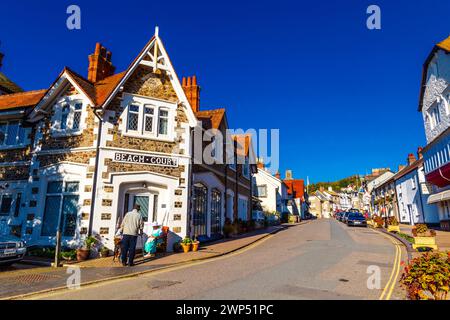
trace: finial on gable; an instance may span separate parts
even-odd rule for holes
[[[159,27],[157,26],[155,26],[155,37],[159,37]]]

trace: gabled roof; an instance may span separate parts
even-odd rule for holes
[[[1,71],[0,74],[0,89],[8,93],[16,93],[24,91],[16,84],[7,77]]]
[[[185,109],[187,117],[191,126],[196,125],[197,120],[190,104],[182,87],[178,77],[174,69],[169,56],[166,51],[163,43],[158,34],[158,28],[155,29],[155,34],[144,47],[122,75],[116,78],[117,82],[110,92],[106,94],[102,103],[97,106],[100,108],[106,108],[111,101],[120,89],[131,76],[136,69],[140,65],[155,67],[164,71],[170,74],[173,88],[180,100],[180,103],[185,106]]]
[[[208,110],[204,110],[196,112],[195,113],[196,117],[202,119],[210,119],[212,128],[217,129],[219,128],[221,123],[224,118],[225,113],[225,109],[224,108],[220,108],[218,109]]]
[[[427,76],[428,66],[434,55],[437,51],[441,49],[445,51],[446,53],[450,53],[450,36],[444,40],[435,45],[426,59],[423,65],[422,71],[422,75],[420,91],[419,98],[419,104],[418,111],[421,112],[423,107],[422,103],[425,92]]]
[[[38,103],[45,94],[46,90],[39,90],[23,92],[11,94],[4,95],[0,95],[0,110],[5,111],[3,110],[8,110],[18,108],[33,106]]]

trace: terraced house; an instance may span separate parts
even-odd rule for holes
[[[113,236],[124,215],[135,203],[139,204],[146,221],[157,221],[169,227],[174,239],[195,234],[209,237],[215,233],[221,233],[225,212],[225,191],[228,187],[220,180],[213,186],[200,171],[193,181],[192,159],[194,128],[202,127],[198,119],[204,116],[198,110],[199,90],[189,77],[180,82],[157,31],[125,71],[116,74],[111,52],[98,43],[89,58],[88,78],[84,77],[65,67],[48,90],[24,92],[0,96],[1,142],[0,150],[1,222],[3,232],[12,232],[25,238],[32,244],[54,244],[57,225],[62,226],[63,242],[74,245],[87,234],[101,235],[106,245],[112,246]],[[224,116],[219,125],[226,125]],[[247,209],[245,218],[250,216]]]

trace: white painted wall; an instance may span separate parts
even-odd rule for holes
[[[426,86],[424,93],[422,111],[423,118],[427,143],[429,143],[434,140],[437,136],[450,126],[450,90],[449,86],[450,80],[450,55],[446,54],[443,50],[438,50],[430,62],[428,68]],[[441,123],[434,127],[432,126],[430,112],[434,107],[438,107],[440,113]]]
[[[258,197],[261,201],[261,205],[265,211],[271,212],[276,211],[281,212],[286,209],[284,205],[287,195],[286,187],[283,182],[279,179],[273,176],[269,173],[262,169],[258,168],[257,174],[254,174],[253,177],[254,187],[266,185],[267,195],[266,197],[262,197],[258,195]]]
[[[438,211],[436,206],[427,204],[428,195],[422,193],[421,183],[425,183],[425,178],[422,166],[417,169],[407,174],[395,181],[395,187],[397,196],[400,222],[414,225],[418,223],[439,223]]]

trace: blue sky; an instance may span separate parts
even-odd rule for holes
[[[76,1],[13,1],[0,11],[0,51],[6,54],[2,71],[27,90],[47,88],[66,64],[83,75],[87,74],[87,57],[94,49],[95,42],[99,41],[113,52],[113,61],[119,71],[124,70],[153,34],[155,25],[160,26],[160,33],[179,76],[196,74],[202,87],[201,107],[226,107],[230,127],[280,129],[280,172],[291,168],[296,178],[310,178],[311,182],[330,181],[357,173],[365,173],[373,167],[390,167],[395,170],[399,164],[404,163],[409,152],[415,152],[419,145],[426,145],[421,115],[417,109],[422,64],[433,45],[449,35],[450,1],[304,1],[203,1]],[[71,31],[66,28],[66,7],[71,4],[80,5],[82,14],[82,30]],[[380,5],[382,15],[382,29],[374,31],[366,29],[366,8],[372,4]]]

